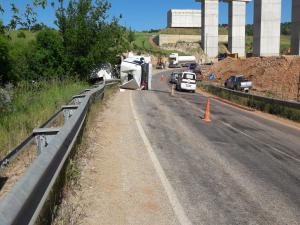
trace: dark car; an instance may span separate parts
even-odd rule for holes
[[[200,65],[197,63],[191,63],[189,67],[189,70],[193,71]]]
[[[230,77],[225,81],[224,85],[226,88],[235,90],[248,92],[252,87],[252,82],[248,80],[242,75],[235,75]]]

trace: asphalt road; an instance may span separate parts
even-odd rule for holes
[[[155,75],[153,79],[153,91],[132,92],[132,97],[135,109],[141,120],[142,126],[159,161],[177,197],[189,220],[194,224],[212,224],[221,225],[250,224],[291,225],[300,224],[300,131],[258,116],[253,113],[244,111],[214,100],[211,101],[211,107],[212,123],[207,123],[201,120],[207,97],[197,94],[176,92],[174,98],[169,95],[170,88],[167,81],[161,82],[160,75]]]

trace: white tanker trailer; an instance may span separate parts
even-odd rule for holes
[[[182,64],[189,63],[195,63],[196,61],[196,57],[194,56],[179,56],[179,54],[177,53],[171,53],[169,56],[169,67],[178,67],[182,65]]]

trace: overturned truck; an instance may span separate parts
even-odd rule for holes
[[[121,88],[128,89],[132,89],[151,90],[152,68],[151,59],[150,57],[136,56],[132,56],[123,60],[121,64],[120,73],[121,84]]]

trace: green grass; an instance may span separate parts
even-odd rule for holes
[[[88,86],[88,84],[84,82],[76,82],[70,80],[66,81],[61,81],[41,82],[34,85],[26,83],[21,84],[11,93],[12,97],[12,102],[8,109],[5,111],[0,112],[0,159],[6,153],[18,144],[31,133],[33,129],[39,127],[44,122],[74,95],[79,93],[82,90]]]
[[[159,34],[166,34],[183,35],[200,35],[201,33],[201,28],[167,28],[160,31]],[[228,35],[228,29],[223,27],[219,27],[219,35]]]
[[[161,34],[168,34],[175,35],[179,34],[184,35],[200,35],[201,31],[201,29],[199,28],[167,28],[162,30],[158,33]]]
[[[164,50],[151,44],[149,38],[154,35],[154,36],[157,35],[152,33],[136,32],[135,35],[135,40],[133,44],[135,49],[140,51],[142,52],[149,53],[155,55],[162,55],[166,56],[170,55],[170,54],[175,51]]]
[[[287,52],[290,47],[290,36],[286,35],[281,35],[280,52],[282,54],[287,54]],[[252,48],[253,42],[253,37],[251,36],[246,36],[246,52],[252,52],[253,46]]]

